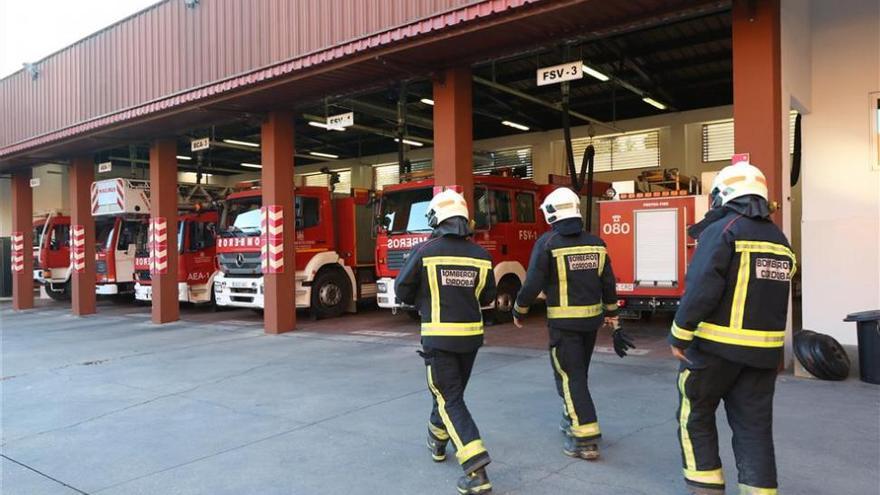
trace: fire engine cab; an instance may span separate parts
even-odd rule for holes
[[[129,294],[134,292],[134,270],[135,255],[138,250],[146,249],[150,203],[149,198],[149,181],[117,178],[97,181],[91,185],[91,200],[92,214],[95,218],[96,240],[96,266],[97,280],[96,293],[100,295]]]
[[[516,296],[525,279],[526,270],[533,245],[537,239],[548,228],[538,209],[542,198],[556,186],[540,186],[530,180],[512,177],[475,174],[473,204],[475,230],[474,241],[488,250],[492,257],[498,293],[494,306],[496,321],[508,319]],[[394,280],[414,247],[428,239],[431,232],[426,216],[427,207],[433,196],[434,179],[419,180],[386,186],[381,196],[380,224],[376,244],[376,265],[378,296],[378,306],[396,312],[401,309],[409,309],[397,300],[394,290]]]
[[[606,243],[612,260],[617,281],[617,292],[623,315],[639,318],[644,312],[675,311],[685,290],[685,276],[687,267],[696,246],[696,241],[688,237],[687,228],[702,219],[708,208],[708,195],[688,195],[686,190],[627,194],[618,199],[599,201],[600,230],[598,234]]]
[[[315,318],[335,317],[345,312],[355,312],[358,301],[375,298],[375,284],[370,196],[367,190],[354,190],[350,196],[333,195],[328,187],[307,186],[295,188],[295,294],[291,297],[297,308],[309,308]],[[217,240],[217,255],[220,271],[214,280],[215,301],[218,306],[235,306],[261,310],[264,306],[264,287],[261,260],[262,245],[266,241],[261,231],[262,197],[258,182],[242,184],[244,189],[230,194],[227,199],[221,224],[223,228]]]
[[[34,280],[45,288],[46,293],[53,299],[61,301],[70,299],[70,279],[71,271],[70,248],[70,217],[54,211],[35,218],[33,222],[33,242]]]
[[[213,299],[213,284],[215,276],[218,272],[216,258],[216,241],[215,237],[219,222],[219,213],[215,210],[182,212],[178,219],[177,234],[178,256],[178,300],[182,302],[199,303],[210,303]],[[152,301],[152,290],[150,270],[150,254],[146,246],[139,246],[135,262],[135,299],[142,301]]]

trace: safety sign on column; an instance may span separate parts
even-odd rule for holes
[[[284,273],[284,239],[283,216],[283,208],[279,205],[269,205],[261,208],[261,236],[263,236],[261,250],[261,264],[263,273]]]
[[[151,275],[163,275],[167,273],[168,261],[168,251],[167,240],[168,236],[167,225],[167,221],[165,217],[155,217],[150,219],[149,232],[150,266],[150,271]]]
[[[17,273],[24,271],[24,234],[21,232],[12,232],[12,241],[11,260],[12,270]]]
[[[84,225],[78,224],[72,225],[72,249],[70,252],[71,264],[75,273],[84,273],[85,269],[85,230]]]

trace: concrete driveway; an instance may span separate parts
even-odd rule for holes
[[[444,464],[433,464],[423,443],[429,403],[414,325],[405,318],[375,312],[323,322],[303,322],[303,331],[279,336],[264,336],[258,318],[251,313],[189,311],[182,322],[158,327],[151,325],[144,308],[102,306],[100,315],[75,319],[63,305],[50,305],[17,314],[5,303],[0,306],[2,337],[2,494],[453,494],[460,471],[452,457]],[[603,459],[596,463],[573,460],[561,454],[560,403],[553,384],[549,361],[541,346],[509,346],[493,344],[481,350],[467,398],[494,461],[488,470],[498,494],[682,494],[676,432],[675,362],[651,354],[620,359],[607,353],[596,354],[591,381],[604,435]],[[785,494],[876,494],[880,485],[880,388],[851,380],[839,384],[782,376],[777,386],[775,431],[781,490]],[[725,425],[721,427],[722,454],[732,494],[737,479]],[[490,342],[499,342],[512,325],[491,328]]]

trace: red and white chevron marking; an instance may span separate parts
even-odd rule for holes
[[[11,264],[13,272],[19,273],[24,271],[24,249],[25,245],[24,240],[24,234],[21,232],[13,232],[12,235]]]
[[[261,248],[261,262],[263,273],[284,273],[284,239],[283,216],[283,208],[279,205],[269,205],[261,208],[261,235],[264,239]]]
[[[70,252],[72,266],[75,273],[81,273],[85,272],[86,263],[85,254],[85,230],[84,225],[76,224],[71,227],[72,236],[71,237],[71,246],[72,248]]]
[[[165,217],[155,217],[150,220],[148,232],[150,255],[150,273],[154,275],[160,275],[167,274],[168,268],[168,236],[167,221]]]

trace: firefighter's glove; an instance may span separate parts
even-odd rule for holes
[[[626,356],[629,349],[635,349],[636,347],[630,337],[623,332],[620,328],[616,328],[612,334],[614,351],[618,356],[622,358]]]

